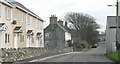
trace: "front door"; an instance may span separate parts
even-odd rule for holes
[[[1,36],[1,31],[0,34],[0,49],[1,47],[1,41],[2,43]]]
[[[27,36],[27,47],[30,47],[30,36]]]
[[[17,50],[18,46],[18,35],[16,34],[14,34],[14,48],[16,48]]]
[[[38,47],[39,38],[37,36],[36,41],[36,47]]]

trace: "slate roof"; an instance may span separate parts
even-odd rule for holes
[[[10,7],[13,7],[11,3],[10,3],[5,0],[0,0],[0,2]]]
[[[39,32],[35,35],[41,35],[43,33]]]
[[[3,4],[4,3],[14,6],[16,5],[22,8],[23,11],[23,9],[29,13],[32,13],[29,15],[33,14],[31,15],[37,18],[43,22],[45,20],[41,20],[43,19],[41,18],[30,10],[20,3],[14,0],[3,0]]]
[[[62,31],[69,32],[63,27],[65,26],[61,26],[59,23],[58,26],[62,29],[64,30]]]
[[[33,30],[28,30],[27,33],[32,33]]]
[[[61,25],[57,23],[58,24],[52,24],[54,25],[50,24],[44,29],[47,30],[51,30],[55,28],[57,29],[58,26],[60,28],[65,32],[71,33],[70,32],[67,28],[64,27],[66,26],[61,26]]]
[[[0,23],[0,29],[4,24],[6,23]]]
[[[14,30],[20,30],[21,27],[15,27]]]
[[[116,16],[107,16],[107,26],[110,27],[116,27]],[[120,27],[120,15],[119,18],[118,23]]]

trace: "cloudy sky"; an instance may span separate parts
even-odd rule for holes
[[[115,11],[116,7],[115,6],[111,7],[106,6],[109,4],[113,4],[114,5],[116,4],[116,0],[15,0],[21,3],[29,9],[41,17],[41,18],[47,22],[44,23],[44,27],[46,27],[49,23],[49,17],[54,14],[60,19],[62,19],[63,18],[65,13],[70,12],[77,12],[86,13],[94,17],[95,18],[97,23],[100,24],[101,28],[100,31],[104,31],[106,27],[106,20],[107,16],[111,15],[115,15]]]

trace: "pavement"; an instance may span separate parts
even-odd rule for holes
[[[62,64],[65,64],[63,62],[69,62],[73,64],[75,64],[73,63],[77,64],[75,63],[82,64],[83,61],[83,64],[91,64],[89,63],[94,64],[116,64],[114,62],[106,57],[105,56],[106,53],[105,44],[101,44],[96,48],[92,48],[87,51],[83,52],[73,52],[61,54],[47,57],[43,58],[40,58],[32,60],[27,63],[29,63],[33,64],[34,63],[39,63],[43,62],[41,63],[45,62],[55,62],[59,63],[57,62],[61,63],[62,62]],[[51,63],[47,63],[49,64]],[[82,63],[79,63],[80,62]]]

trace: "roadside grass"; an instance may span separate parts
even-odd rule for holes
[[[115,62],[120,62],[120,50],[117,50],[117,51],[107,54],[107,57],[114,61]]]

